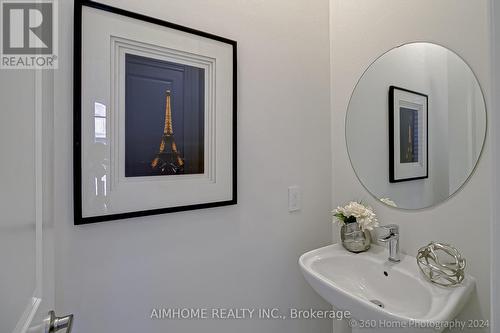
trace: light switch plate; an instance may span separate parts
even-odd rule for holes
[[[289,212],[293,212],[301,210],[301,191],[299,186],[290,186],[288,189],[288,208]]]

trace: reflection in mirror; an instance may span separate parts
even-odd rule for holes
[[[428,43],[411,43],[392,49],[380,57],[368,68],[359,81],[351,97],[346,120],[346,137],[348,152],[355,172],[361,182],[370,193],[388,205],[405,209],[419,209],[432,206],[444,201],[456,192],[468,179],[476,166],[484,143],[486,131],[486,110],[483,95],[476,77],[468,65],[455,53],[439,45]]]
[[[96,205],[98,204],[105,208],[107,207],[108,203],[107,195],[108,191],[107,173],[108,165],[108,160],[105,158],[108,147],[107,132],[107,108],[105,104],[97,102],[94,102],[94,142],[92,152],[95,155],[96,161],[101,161],[92,166],[95,190],[95,196],[93,200]]]
[[[96,102],[94,104],[94,116],[95,122],[94,120],[95,128],[94,132],[95,134],[95,142],[100,142],[104,144],[106,144],[106,105]]]

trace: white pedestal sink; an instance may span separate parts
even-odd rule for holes
[[[339,243],[305,253],[300,257],[299,264],[306,279],[313,289],[332,305],[335,309],[349,311],[354,321],[350,320],[353,332],[408,332],[431,332],[435,333],[443,330],[463,308],[475,286],[474,278],[467,276],[461,285],[451,288],[440,287],[425,280],[418,267],[414,257],[403,255],[400,263],[390,263],[387,259],[387,251],[384,247],[373,245],[369,251],[358,254],[347,252]]]

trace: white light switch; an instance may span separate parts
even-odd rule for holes
[[[299,211],[301,208],[301,194],[300,187],[298,186],[290,186],[288,189],[288,208],[289,212]]]

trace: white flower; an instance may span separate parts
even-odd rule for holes
[[[337,209],[333,211],[334,216],[338,219],[341,224],[344,224],[347,218],[354,217],[356,221],[360,226],[361,230],[372,230],[379,225],[376,216],[371,207],[363,205],[357,202],[350,202],[349,204],[343,207],[337,207]]]
[[[381,198],[380,201],[390,206],[394,207],[398,207],[396,203],[389,198]]]

